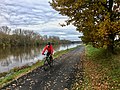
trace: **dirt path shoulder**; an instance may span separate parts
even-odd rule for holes
[[[74,80],[74,74],[76,69],[75,66],[76,66],[79,61],[80,63],[80,54],[84,49],[83,45],[82,47],[81,45],[80,47],[74,50],[69,52],[70,53],[65,54],[60,57],[56,59],[55,64],[55,65],[48,70],[46,71],[44,71],[42,67],[40,67],[34,70],[28,74],[27,75],[23,76],[9,85],[3,88],[2,90],[7,90],[5,89],[12,90],[64,90],[65,88],[70,90],[71,87],[70,87]]]

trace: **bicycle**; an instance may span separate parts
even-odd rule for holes
[[[47,54],[44,61],[44,63],[43,67],[45,71],[49,69],[49,68],[53,66],[53,60],[54,59],[50,60],[50,55],[48,56]],[[45,55],[45,54],[44,53],[44,55]]]

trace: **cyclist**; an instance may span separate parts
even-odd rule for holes
[[[50,60],[53,60],[52,53],[53,55],[53,48],[51,43],[49,41],[46,46],[44,48],[42,52],[42,55],[46,55],[44,53],[47,49],[47,56],[51,55],[50,56]]]

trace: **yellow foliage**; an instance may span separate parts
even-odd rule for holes
[[[83,34],[82,38],[83,42],[87,44],[90,43],[94,46],[97,47],[108,47],[110,45],[114,45],[114,40],[116,36],[116,35],[120,35],[120,24],[119,15],[117,11],[115,11],[115,10],[120,7],[115,7],[115,9],[111,9],[114,7],[113,4],[114,3],[116,2],[118,6],[119,3],[117,2],[120,0],[109,0],[107,3],[107,0],[52,0],[51,5],[54,9],[60,12],[60,14],[65,15],[69,17],[69,21],[68,19],[67,24],[68,26],[71,22],[76,28],[77,26],[77,31],[82,32]],[[112,7],[109,5],[112,4]]]

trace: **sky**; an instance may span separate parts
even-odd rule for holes
[[[76,31],[76,29],[75,27],[71,25],[63,27],[60,26],[60,24],[66,23],[63,21],[67,20],[67,17],[65,16],[60,15],[59,12],[58,12],[53,9],[52,8],[48,2],[51,0],[0,0],[0,26],[6,26],[6,25],[13,29],[18,28],[26,29],[28,30],[32,30],[36,32],[37,32],[42,35],[54,36],[58,36],[61,38],[59,39],[76,40],[74,41],[79,40],[81,39],[77,38],[80,36],[80,33]]]

